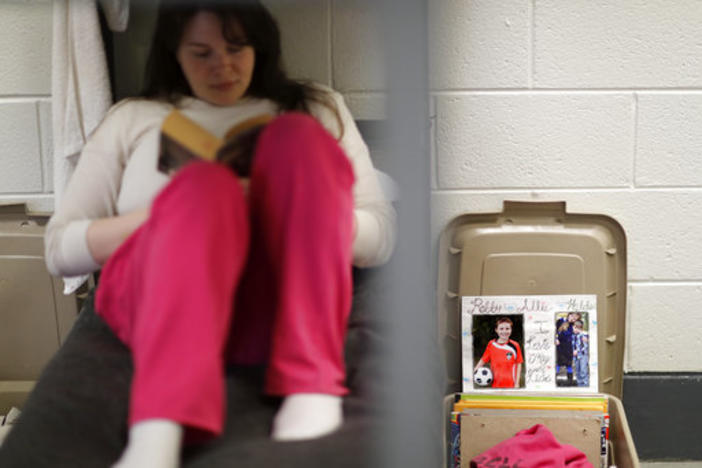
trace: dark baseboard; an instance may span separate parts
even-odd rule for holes
[[[623,386],[623,401],[629,425],[640,460],[702,460],[702,373],[630,373],[624,375]]]

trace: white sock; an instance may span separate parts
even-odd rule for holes
[[[334,395],[314,393],[300,393],[286,396],[273,421],[272,438],[279,441],[287,441],[311,439],[327,435],[340,427],[343,421],[342,398]]]
[[[130,428],[128,444],[120,459],[112,468],[135,468],[139,467],[160,468],[177,468],[180,464],[180,456],[183,434],[183,427],[175,421],[164,419],[148,419],[135,424]]]

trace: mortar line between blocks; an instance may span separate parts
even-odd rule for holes
[[[670,286],[672,285],[677,286],[681,286],[702,287],[702,279],[668,279],[646,280],[642,279],[638,280],[634,279],[630,279],[627,283],[631,286]]]
[[[639,96],[637,92],[634,92],[633,95],[633,137],[632,160],[632,188],[637,189],[637,171],[636,173],[638,158],[637,145],[638,141],[639,113]]]
[[[545,95],[556,94],[596,95],[613,94],[628,94],[632,93],[643,94],[670,95],[702,95],[702,88],[671,89],[643,88],[630,87],[626,88],[537,88],[515,87],[513,88],[443,88],[439,89],[433,88],[429,89],[430,94],[440,96],[445,95],[449,96],[494,95],[516,95],[541,94]]]
[[[34,199],[53,198],[53,192],[39,192],[34,191],[30,192],[0,192],[0,202],[5,201],[11,201],[20,200],[25,198],[30,199]]]
[[[528,25],[529,29],[528,40],[528,79],[527,81],[529,89],[533,89],[534,83],[535,57],[535,53],[534,49],[535,45],[535,0],[530,0],[528,3]]]
[[[642,186],[635,189],[628,187],[617,186],[615,187],[512,187],[491,187],[469,188],[443,188],[434,191],[434,194],[461,195],[485,195],[508,194],[520,194],[533,195],[537,197],[541,195],[577,193],[610,193],[614,192],[621,193],[635,193],[649,192],[660,193],[664,192],[675,193],[702,193],[702,187],[696,186],[679,187],[679,186],[662,187]]]
[[[45,165],[47,162],[44,157],[45,147],[44,149],[43,135],[41,123],[40,103],[37,101],[35,104],[35,116],[37,128],[37,132],[39,153],[40,170],[42,186],[42,191],[45,192],[47,191],[48,181],[46,180],[47,176],[45,169]]]
[[[35,95],[31,95],[0,95],[0,104],[25,103],[33,102],[37,102],[43,100],[50,100],[51,95],[41,95],[39,94]]]
[[[436,191],[439,187],[439,173],[438,175],[439,168],[438,157],[437,134],[437,129],[438,119],[436,107],[436,96],[429,96],[430,114],[429,118],[431,127],[430,130],[430,147],[431,161],[433,169],[432,185],[431,189]]]

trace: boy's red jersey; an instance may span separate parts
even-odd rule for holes
[[[493,339],[488,344],[482,357],[483,362],[487,363],[490,362],[490,366],[493,374],[493,383],[492,387],[507,388],[513,388],[516,380],[517,364],[523,363],[523,356],[519,344],[515,341],[510,339],[508,343],[502,344],[497,342],[497,339]]]

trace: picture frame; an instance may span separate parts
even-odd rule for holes
[[[464,296],[461,301],[463,392],[485,392],[505,390],[520,391],[598,392],[597,315],[597,295],[516,295],[512,296]]]

